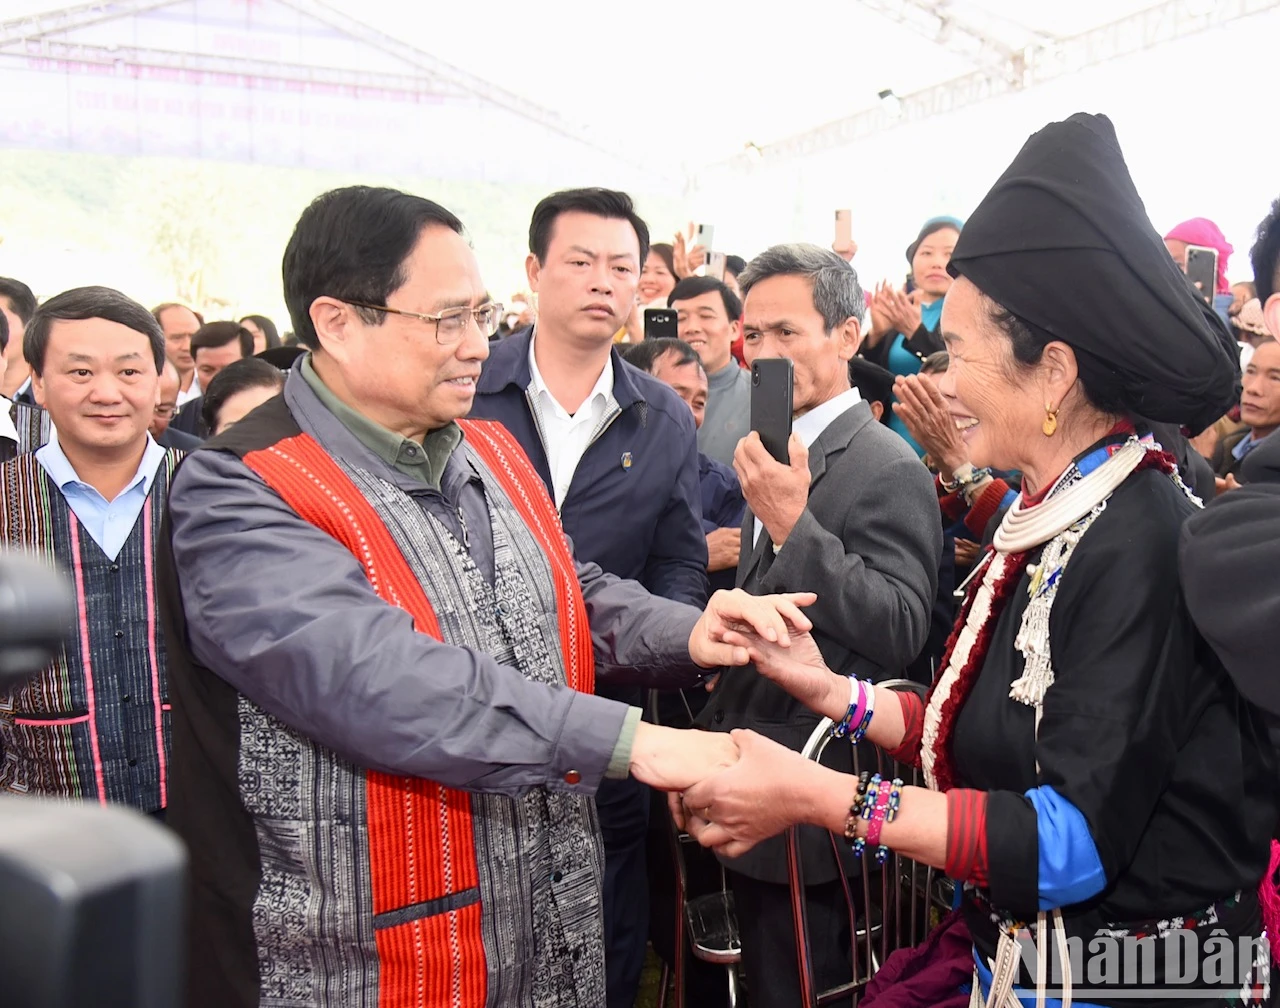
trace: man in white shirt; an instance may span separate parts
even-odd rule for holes
[[[651,594],[703,607],[707,593],[707,547],[702,528],[695,424],[687,406],[667,385],[621,361],[612,339],[631,311],[648,245],[648,230],[626,194],[602,189],[559,192],[541,201],[532,216],[527,274],[539,304],[533,332],[516,334],[493,345],[477,388],[471,416],[501,421],[519,442],[548,486],[579,560],[596,564],[608,574],[640,581]],[[630,779],[603,783],[596,796],[606,856],[604,899],[608,1008],[632,1008],[646,951],[648,895],[644,857],[649,798],[646,787]],[[601,687],[599,694],[640,707],[644,701],[639,687]]]
[[[203,324],[203,317],[192,309],[179,303],[165,303],[155,307],[152,312],[164,335],[166,354],[180,374],[179,408],[202,394],[191,345],[191,339]]]
[[[756,596],[802,584],[819,598],[807,612],[814,624],[813,635],[828,665],[844,674],[879,680],[897,677],[922,649],[929,627],[942,544],[940,511],[930,475],[899,435],[877,422],[850,382],[849,361],[859,348],[865,303],[855,270],[836,253],[804,243],[772,247],[749,264],[740,277],[744,298],[744,351],[749,364],[760,358],[788,357],[793,363],[793,425],[787,466],[774,460],[754,431],[740,441],[734,461],[748,506],[736,584]],[[734,894],[752,1008],[784,1008],[800,1001],[784,842],[776,837],[737,859],[723,859]],[[801,837],[812,967],[817,989],[828,989],[851,979],[849,916],[826,833],[806,829]],[[752,729],[798,751],[817,725],[818,717],[752,668],[722,675],[698,721],[710,730]],[[847,744],[835,756],[848,760]]]
[[[0,545],[33,551],[71,572],[80,618],[62,652],[40,676],[0,697],[0,791],[122,803],[159,816],[167,806],[167,775],[170,721],[165,643],[157,606],[155,547],[160,538],[169,485],[180,454],[160,448],[147,433],[158,398],[164,343],[158,324],[144,307],[109,288],[91,287],[67,290],[39,307],[26,330],[25,355],[32,372],[34,394],[50,415],[57,430],[45,446],[0,465]]]

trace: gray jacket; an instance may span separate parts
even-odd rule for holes
[[[345,546],[299,516],[233,453],[206,448],[189,455],[176,476],[170,502],[173,550],[193,656],[239,692],[288,725],[361,766],[471,790],[512,793],[535,786],[593,794],[612,762],[623,775],[628,752],[616,753],[628,706],[564,687],[535,683],[484,653],[441,643],[415,631],[408,613],[382,602]],[[639,585],[580,564],[578,570],[595,647],[596,673],[600,680],[682,688],[696,683],[702,672],[688,658],[687,640],[700,613],[688,606],[651,596]],[[437,491],[385,464],[344,427],[295,373],[287,381],[283,399],[297,424],[331,453],[396,485],[469,544],[474,561],[492,584],[493,552],[481,476],[462,451],[454,451]]]
[[[806,509],[776,556],[766,531],[753,546],[754,518],[749,509],[743,522],[743,548],[737,577],[738,585],[755,595],[812,590],[819,598],[806,612],[814,624],[813,635],[827,665],[838,673],[879,680],[898,676],[925,646],[943,542],[936,493],[929,473],[900,436],[874,420],[866,403],[860,402],[833,421],[809,450],[811,485]],[[820,717],[753,669],[731,670],[723,675],[698,721],[715,731],[749,727],[794,750],[801,749]],[[766,882],[785,883],[787,878],[783,843],[777,839],[762,843],[741,858],[726,862],[731,869]],[[802,831],[806,882],[817,883],[836,877],[826,833],[808,828]],[[848,758],[848,744],[830,749],[832,756]]]

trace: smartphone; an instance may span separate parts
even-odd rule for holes
[[[714,226],[700,223],[697,227],[694,244],[702,246],[709,254],[713,248]]]
[[[835,214],[835,233],[833,248],[837,250],[846,249],[852,246],[852,236],[851,209],[836,209]]]
[[[644,339],[670,338],[674,339],[678,337],[677,312],[673,309],[662,309],[646,308],[643,313],[644,317]]]
[[[705,270],[705,276],[713,278],[724,283],[725,274],[727,267],[727,257],[725,253],[719,252],[711,252],[708,257]]]
[[[758,433],[764,446],[777,461],[789,466],[789,440],[792,428],[793,381],[793,364],[789,358],[761,358],[753,362],[751,371],[750,428]]]
[[[1186,266],[1186,275],[1202,298],[1211,306],[1217,289],[1218,263],[1218,252],[1214,249],[1190,244],[1187,249]]]

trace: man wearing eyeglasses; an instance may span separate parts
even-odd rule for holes
[[[480,381],[471,415],[500,421],[521,443],[554,501],[579,558],[599,565],[607,573],[641,582],[652,594],[702,607],[707,596],[707,545],[702,529],[696,431],[689,409],[667,385],[623,363],[612,340],[633,306],[649,242],[648,230],[626,194],[600,188],[553,193],[536,205],[530,225],[527,277],[538,299],[536,326],[495,345]],[[609,1008],[632,1008],[645,956],[649,892],[644,854],[650,795],[641,782],[625,779],[605,781],[596,798],[606,851],[605,918]],[[633,684],[602,684],[600,694],[632,705],[642,703],[641,691]]]
[[[174,703],[170,821],[188,844],[192,882],[188,1001],[195,1008],[288,1005],[574,1006],[602,1008],[605,1000],[601,838],[591,798],[603,779],[633,775],[655,786],[678,790],[736,759],[736,744],[724,733],[682,732],[641,723],[638,708],[593,695],[594,677],[676,687],[694,684],[709,667],[746,663],[747,654],[716,642],[729,621],[743,620],[785,637],[784,619],[805,628],[798,596],[757,599],[721,592],[702,613],[576,561],[538,474],[511,435],[497,423],[465,420],[502,308],[490,301],[458,218],[435,203],[394,190],[354,187],[326,193],[303,212],[284,256],[284,288],[294,329],[310,352],[290,373],[283,392],[188,457],[177,476],[160,562]]]
[[[178,399],[180,392],[181,376],[172,362],[166,358],[160,377],[160,398],[153,412],[153,417],[149,429],[158,444],[166,448],[172,448],[184,451],[191,451],[200,446],[200,439],[193,435],[174,428],[171,423],[178,412]]]

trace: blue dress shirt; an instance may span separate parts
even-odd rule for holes
[[[108,501],[94,488],[81,480],[61,448],[55,431],[45,445],[36,451],[36,459],[61,492],[70,508],[90,536],[108,558],[114,560],[119,554],[133,529],[166,453],[148,434],[146,446],[139,468],[129,483],[112,501]]]

